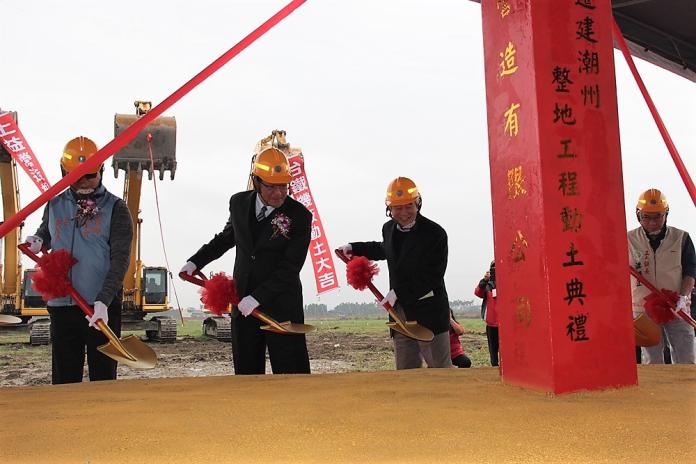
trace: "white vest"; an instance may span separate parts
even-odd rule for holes
[[[629,255],[629,263],[652,283],[660,289],[667,289],[680,293],[683,276],[681,262],[684,241],[688,235],[684,231],[667,225],[666,234],[656,251],[653,251],[645,232],[641,227],[628,231]],[[644,311],[645,297],[652,293],[631,275],[632,300],[634,317]]]

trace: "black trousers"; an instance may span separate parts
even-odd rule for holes
[[[488,326],[487,324],[486,328],[486,332],[490,357],[491,366],[499,366],[499,332],[498,327]]]
[[[111,380],[117,379],[117,362],[97,350],[98,346],[105,344],[109,341],[100,331],[89,327],[84,313],[76,306],[48,307],[51,323],[52,353],[52,384],[78,383],[82,382],[85,356],[86,351],[90,381]],[[109,326],[116,335],[120,337],[121,327],[121,300],[116,300],[108,307]]]
[[[239,314],[232,321],[232,345],[234,369],[236,375],[253,375],[265,373],[265,364],[266,346],[268,351],[273,374],[310,374],[310,367],[305,335],[278,334],[260,329],[262,322],[252,316],[245,317]]]
[[[462,354],[452,359],[452,364],[458,367],[459,368],[470,368],[471,366],[471,360],[464,354]]]

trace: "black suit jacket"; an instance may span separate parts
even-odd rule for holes
[[[444,281],[448,255],[447,234],[443,228],[434,222],[418,214],[415,227],[409,232],[404,234],[399,252],[395,249],[394,238],[397,233],[395,220],[391,220],[384,224],[382,231],[383,242],[363,242],[351,243],[353,255],[364,256],[372,260],[380,260],[387,259],[390,285],[397,295],[397,303],[403,308],[408,320],[415,320],[436,334],[448,331],[450,314],[448,297]],[[434,296],[426,296],[432,291]]]
[[[231,196],[229,204],[230,216],[223,230],[208,243],[202,246],[189,260],[200,269],[223,254],[232,247],[236,247],[236,255],[233,275],[239,297],[251,295],[260,303],[259,309],[279,321],[304,322],[302,290],[299,274],[305,262],[311,236],[311,225],[312,215],[304,206],[290,197],[265,220],[258,226],[256,238],[252,236],[252,228],[255,212],[256,191],[244,191]],[[282,214],[290,220],[288,237],[278,234],[274,235],[273,219]],[[233,318],[239,314],[235,307]]]

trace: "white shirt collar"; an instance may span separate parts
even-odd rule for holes
[[[255,212],[255,216],[259,217],[258,216],[263,206],[266,206],[265,217],[268,217],[272,212],[275,208],[269,205],[265,204],[261,198],[260,194],[256,193]]]

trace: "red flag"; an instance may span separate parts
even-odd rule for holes
[[[0,140],[7,151],[17,163],[29,176],[42,193],[51,187],[42,168],[25,138],[15,122],[12,112],[0,114]]]
[[[314,271],[317,295],[339,287],[337,276],[335,270],[332,254],[325,235],[322,223],[308,183],[304,167],[304,161],[300,150],[291,148],[288,155],[288,159],[290,163],[290,168],[293,179],[290,184],[290,192],[293,198],[304,205],[313,215],[311,227],[311,239],[309,251]]]

